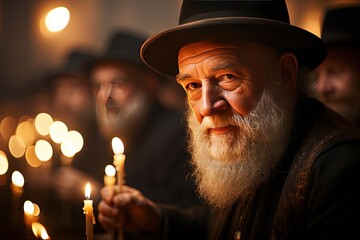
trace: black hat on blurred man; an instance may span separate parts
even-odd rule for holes
[[[360,5],[356,5],[352,6],[346,6],[333,8],[329,8],[325,13],[322,30],[322,38],[324,42],[328,45],[355,45],[360,46]]]
[[[287,8],[285,0],[269,0],[265,1],[255,0],[212,1],[192,0],[183,0],[179,21],[179,25],[159,33],[153,36],[146,41],[142,47],[141,56],[145,63],[152,68],[157,71],[164,74],[174,76],[178,73],[177,60],[179,50],[184,46],[195,42],[207,40],[250,40],[264,43],[277,48],[292,51],[296,54],[300,62],[307,64],[310,68],[314,68],[323,61],[326,56],[327,52],[325,45],[322,40],[313,34],[303,29],[290,25]]]

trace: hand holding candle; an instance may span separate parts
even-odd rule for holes
[[[89,183],[86,184],[85,194],[86,200],[84,200],[84,206],[83,208],[85,216],[86,222],[86,230],[87,240],[92,240],[93,238],[93,224],[95,224],[95,220],[93,212],[93,207],[92,205],[93,201],[88,199],[90,199],[91,189],[91,187]]]

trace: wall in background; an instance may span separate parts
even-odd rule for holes
[[[43,0],[0,0],[0,92],[1,96],[7,95],[16,96],[20,95],[35,82],[39,81],[48,72],[60,67],[66,55],[71,49],[80,47],[99,53],[103,50],[111,33],[116,29],[122,27],[132,28],[151,34],[177,24],[179,9],[182,0],[80,0],[76,1],[60,0],[55,1]],[[296,25],[304,28],[318,35],[320,34],[320,24],[324,7],[330,4],[346,4],[350,2],[360,2],[360,0],[287,0],[291,22]],[[70,23],[64,31],[56,33],[42,32],[40,26],[41,21],[49,10],[58,6],[65,6],[71,11]]]

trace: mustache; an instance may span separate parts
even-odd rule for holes
[[[205,130],[211,128],[220,128],[230,126],[237,126],[245,124],[247,124],[246,119],[240,114],[236,112],[235,113],[229,114],[217,114],[212,116],[208,116],[204,117],[202,122],[201,123],[201,128]]]
[[[119,108],[119,107],[113,99],[110,98],[106,101],[105,106],[107,109],[112,108]]]

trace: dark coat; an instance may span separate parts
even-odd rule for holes
[[[232,207],[225,209],[215,209],[214,211],[198,210],[196,215],[189,213],[189,210],[169,208],[163,208],[167,228],[164,232],[167,239],[234,239],[236,232],[241,231],[241,240],[248,239],[318,239],[354,239],[349,236],[358,236],[358,228],[360,223],[360,144],[358,130],[333,112],[327,109],[319,102],[309,99],[303,99],[298,105],[295,115],[295,130],[290,144],[281,161],[271,176],[257,191],[255,197],[247,201],[240,199]],[[321,133],[328,125],[334,130],[341,132],[341,137],[335,137]],[[311,163],[296,170],[295,165],[299,163],[299,159],[311,159]],[[318,143],[327,137],[332,140],[326,146]],[[330,121],[321,122],[323,119],[333,119]],[[208,219],[207,214],[212,214]],[[173,223],[177,223],[174,228]],[[305,171],[307,175],[303,176]]]

